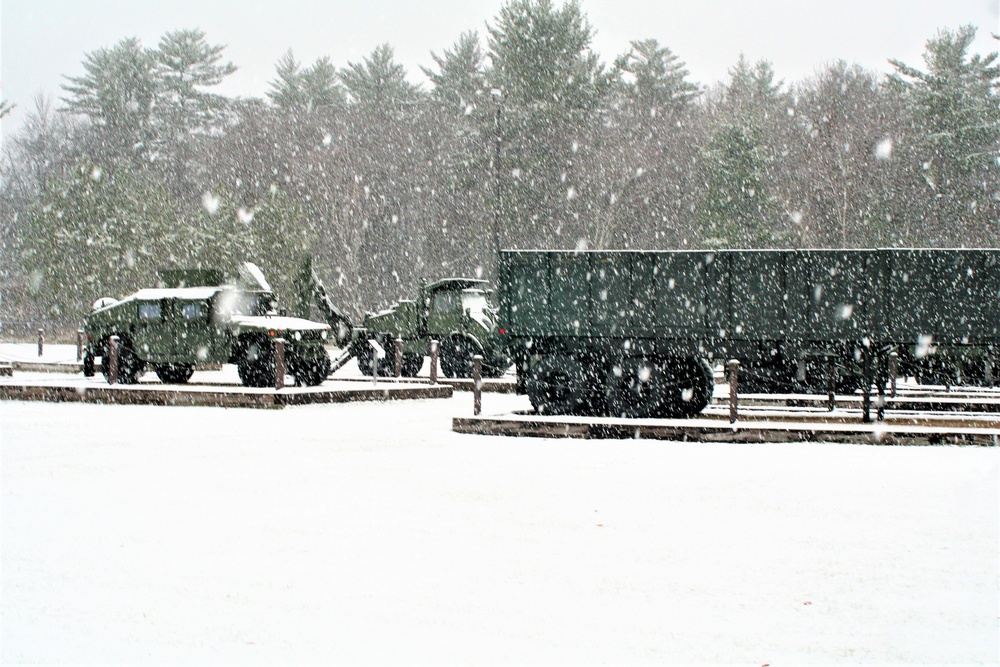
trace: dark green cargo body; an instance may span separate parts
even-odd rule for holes
[[[519,386],[528,391],[534,368],[546,357],[558,357],[593,387],[603,385],[634,357],[641,357],[655,368],[668,367],[682,359],[739,359],[745,365],[749,386],[761,390],[817,387],[836,365],[842,388],[857,386],[869,360],[877,373],[893,351],[899,356],[900,371],[928,381],[983,383],[997,377],[996,352],[1000,345],[1000,250],[930,250],[888,249],[884,250],[804,250],[635,252],[510,251],[501,253],[499,281],[500,322],[519,367]],[[593,396],[582,403],[600,404]]]

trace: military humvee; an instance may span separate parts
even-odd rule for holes
[[[221,273],[214,271],[161,271],[163,287],[141,290],[119,301],[106,297],[97,301],[85,321],[86,341],[83,363],[85,375],[93,376],[100,358],[100,370],[109,378],[109,342],[112,336],[119,336],[119,382],[134,384],[149,365],[163,383],[186,383],[190,378],[196,364],[236,363],[241,381],[247,387],[272,387],[275,383],[275,339],[284,339],[286,367],[300,385],[319,385],[330,372],[330,359],[324,345],[331,332],[328,324],[283,315],[278,311],[276,298],[259,269],[247,262],[240,270],[243,287],[223,285]]]

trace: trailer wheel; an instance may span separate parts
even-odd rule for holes
[[[592,388],[592,383],[583,364],[569,356],[554,355],[543,358],[529,373],[526,383],[527,393],[533,407],[540,414],[587,414],[591,403],[588,399]]]
[[[176,363],[178,364],[158,364],[154,366],[155,373],[164,384],[186,384],[193,374],[194,368],[192,364]]]
[[[701,412],[710,403],[714,389],[714,371],[706,360],[696,357],[687,357],[674,360],[668,364],[672,383],[664,389],[663,414],[667,417],[691,417]]]
[[[372,339],[378,340],[385,350],[386,356],[377,362],[377,374],[381,377],[388,377],[394,374],[394,345],[391,336],[385,335],[380,340],[377,336],[371,335],[355,343],[355,355],[360,372],[368,377],[372,372],[372,365],[375,353],[368,341]]]
[[[706,360],[695,357],[658,359],[645,357],[631,357],[613,367],[607,382],[607,397],[608,413],[612,416],[630,418],[671,418],[692,416],[702,411],[710,402],[714,388],[714,372]]]
[[[249,387],[273,387],[275,383],[275,363],[274,348],[270,341],[255,339],[247,343],[237,362],[239,376],[243,385]]]
[[[644,357],[630,357],[613,366],[607,380],[607,411],[610,416],[629,418],[645,418],[657,416],[661,408],[662,398],[660,389],[662,369],[658,361]]]

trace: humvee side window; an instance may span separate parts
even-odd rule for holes
[[[441,292],[434,295],[432,306],[432,312],[440,313],[453,312],[458,304],[458,295],[453,292]]]
[[[194,303],[185,303],[182,307],[182,317],[186,320],[192,320],[203,319],[205,314],[205,304],[199,302]]]
[[[139,303],[139,316],[140,320],[155,320],[161,318],[161,305],[158,303]]]

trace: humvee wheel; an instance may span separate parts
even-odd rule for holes
[[[145,362],[139,359],[132,347],[129,339],[121,336],[118,348],[118,382],[122,384],[135,384],[145,368]],[[103,375],[110,383],[110,341],[106,338],[103,342],[103,351],[101,369]]]
[[[324,354],[323,357],[313,360],[296,362],[292,372],[295,377],[297,385],[304,386],[318,386],[328,377],[331,366],[330,357]]]
[[[239,377],[243,385],[249,387],[273,387],[275,383],[275,367],[274,348],[269,341],[253,340],[247,344],[237,363]]]
[[[178,364],[158,364],[154,366],[155,373],[159,377],[160,381],[166,384],[186,384],[193,374],[194,368],[192,364],[176,363]]]
[[[472,376],[473,356],[483,354],[482,348],[477,342],[465,337],[454,336],[440,343],[440,363],[443,374],[449,378],[468,378]]]

